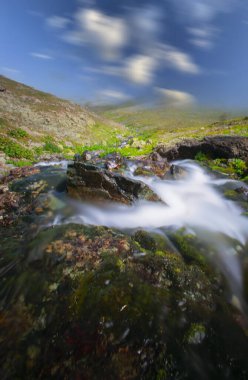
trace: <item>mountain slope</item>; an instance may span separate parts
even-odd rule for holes
[[[116,139],[116,136],[125,133],[125,127],[113,121],[109,121],[105,117],[96,115],[96,114],[81,106],[35,89],[2,76],[0,76],[0,148],[4,153],[11,158],[18,158],[31,159],[43,154],[44,152],[57,153],[64,153],[71,154],[81,146],[99,143],[100,144],[107,144],[111,141]],[[18,153],[18,148],[15,144],[20,145]],[[23,149],[27,150],[26,155]]]

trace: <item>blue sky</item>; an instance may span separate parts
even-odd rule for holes
[[[138,97],[160,98],[177,105],[197,104],[211,106],[248,108],[248,5],[246,0],[162,0],[158,1],[134,0],[69,0],[3,0],[0,9],[0,73],[6,76],[48,92],[80,102],[110,103],[119,102]]]

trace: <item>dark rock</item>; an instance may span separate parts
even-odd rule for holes
[[[183,168],[177,165],[173,165],[175,164],[171,165],[170,169],[165,175],[163,178],[166,179],[173,179],[177,180],[182,178],[186,176],[187,175],[187,171]]]
[[[131,204],[138,199],[143,199],[151,201],[158,201],[160,200],[156,194],[146,185],[139,181],[130,179],[117,173],[113,173],[105,169],[101,169],[95,165],[78,162],[74,162],[74,164],[69,165],[67,175],[67,189],[69,194],[74,197],[86,201],[88,200],[101,201],[105,200],[119,202],[127,204]]]
[[[197,153],[201,152],[209,158],[215,159],[218,158],[224,158],[228,159],[233,158],[238,158],[246,160],[248,159],[248,137],[230,136],[216,136],[212,137],[206,137],[201,140],[184,140],[173,147],[159,146],[154,151],[158,153],[163,157],[167,158],[168,160],[187,159],[194,159]]]
[[[92,156],[91,152],[90,152],[86,150],[86,151],[83,152],[81,156],[81,160],[86,161],[90,161],[92,158]]]
[[[107,154],[109,155],[105,156],[105,160],[106,160],[104,165],[106,169],[110,170],[120,168],[124,163],[124,158],[118,153],[113,153],[111,154]]]
[[[237,192],[237,193],[242,195],[243,199],[243,200],[248,201],[248,188],[246,187],[240,187],[234,190]]]
[[[151,159],[153,161],[158,162],[165,161],[165,158],[161,157],[161,155],[157,152],[153,152],[149,155],[149,159]]]
[[[6,92],[6,88],[0,85],[0,92]]]

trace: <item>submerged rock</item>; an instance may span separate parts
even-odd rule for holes
[[[210,158],[224,158],[228,159],[233,158],[240,158],[246,160],[248,157],[248,137],[230,136],[215,136],[213,137],[206,137],[201,140],[191,139],[193,140],[184,140],[178,143],[174,146],[169,148],[162,145],[157,147],[154,151],[158,153],[169,160],[186,159],[194,159],[197,153],[201,152]]]
[[[71,165],[69,165],[67,173],[67,189],[69,194],[73,197],[86,201],[88,200],[101,201],[105,200],[119,202],[127,204],[132,204],[135,200],[142,199],[153,201],[160,201],[159,197],[146,185],[142,182],[131,179],[117,173],[110,172],[109,170],[102,169],[92,164],[88,164],[80,162],[75,162]]]

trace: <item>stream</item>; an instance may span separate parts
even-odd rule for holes
[[[2,240],[4,251],[1,266],[2,279],[0,321],[2,332],[0,336],[0,350],[3,358],[1,379],[19,378],[24,379],[156,379],[248,379],[248,368],[245,354],[248,348],[247,336],[248,326],[247,290],[248,262],[248,228],[247,203],[238,192],[236,198],[228,196],[238,188],[248,191],[248,185],[210,171],[191,160],[173,162],[181,171],[179,178],[167,178],[135,176],[136,162],[129,162],[125,176],[146,183],[159,197],[162,202],[138,201],[130,206],[113,203],[97,204],[84,203],[69,197],[65,191],[66,162],[40,163],[36,165],[40,173],[14,182],[13,191],[20,192],[46,180],[47,187],[37,196],[34,213],[21,219],[17,227],[9,228]]]

